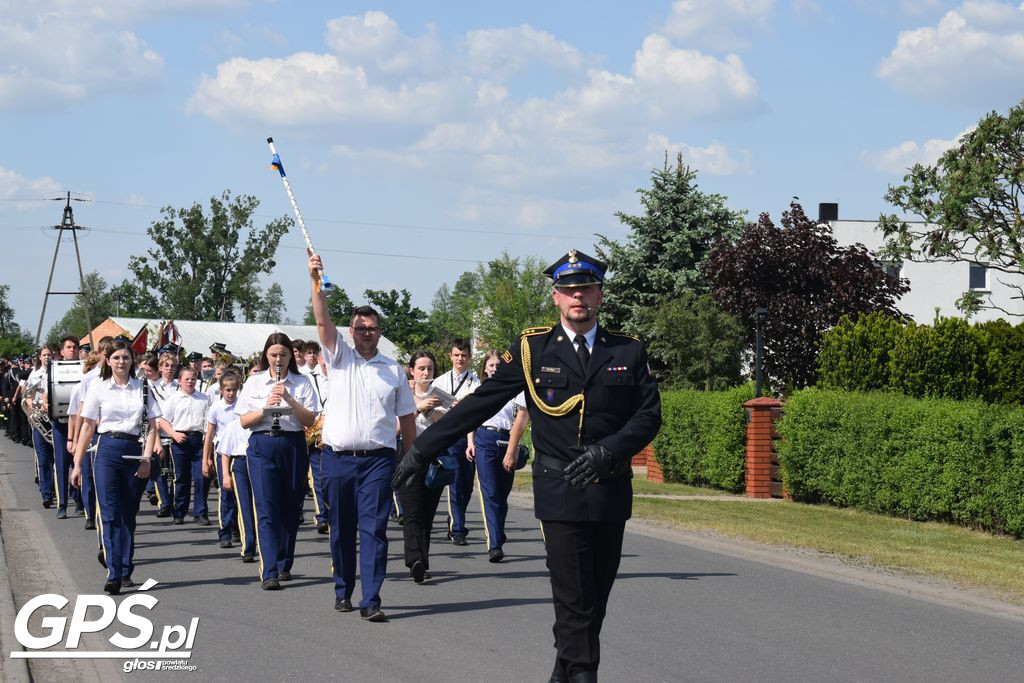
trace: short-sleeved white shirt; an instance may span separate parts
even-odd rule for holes
[[[264,409],[271,390],[276,382],[267,370],[248,377],[240,392],[234,410],[240,415]],[[301,374],[288,372],[283,381],[288,392],[307,409],[315,413],[320,412],[315,392],[307,377]],[[300,431],[304,427],[293,414],[279,417],[279,424],[282,430],[291,431]],[[250,428],[252,432],[267,430],[273,425],[274,420],[269,411],[266,411],[259,423]]]
[[[95,420],[97,424],[97,433],[118,432],[139,434],[142,420],[142,381],[132,377],[125,385],[118,385],[112,377],[106,380],[99,380],[94,382],[83,405],[81,414],[83,418]],[[147,419],[154,419],[161,416],[159,405],[150,392],[147,411]]]
[[[304,374],[310,381],[314,388],[318,401],[318,407],[322,410],[328,397],[328,378],[323,374],[318,365],[311,369],[307,366],[303,366],[304,370]]]
[[[511,431],[517,406],[521,410],[526,409],[525,396],[524,392],[522,392],[507,403],[492,417],[484,422],[482,426],[486,427],[488,426],[507,431]]]
[[[84,375],[82,380],[73,392],[71,403],[69,407],[69,415],[79,415],[87,397],[88,391],[92,382],[98,380],[101,372],[101,367],[98,365]],[[76,397],[75,391],[78,392]]]
[[[209,397],[198,391],[194,391],[191,395],[185,394],[180,388],[162,404],[163,419],[171,424],[174,430],[179,432],[192,431],[205,431],[206,425],[206,418],[210,405]]]
[[[234,411],[235,403],[228,404],[222,397],[213,402],[207,416],[207,423],[214,425],[214,444],[220,445],[228,426],[231,422],[238,421],[239,415]]]
[[[25,382],[25,389],[30,389],[46,381],[47,373],[46,366],[41,366],[31,372]]]
[[[179,386],[178,380],[174,379],[167,383],[161,378],[151,383],[151,390],[159,403],[163,406],[166,402],[177,390]]]
[[[236,420],[227,424],[224,432],[221,436],[221,440],[219,444],[218,451],[232,457],[245,456],[247,452],[249,438],[251,431],[242,427],[240,421]]]
[[[330,377],[322,427],[323,443],[333,450],[367,450],[396,447],[396,418],[414,413],[416,406],[403,369],[394,360],[378,353],[368,362],[342,339],[342,334],[337,334],[336,349],[322,349]]]

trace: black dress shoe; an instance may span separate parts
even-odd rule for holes
[[[345,613],[353,611],[354,609],[350,599],[346,598],[336,598],[335,607],[336,611]]]
[[[95,530],[96,528],[95,522],[91,519],[87,518],[84,527],[84,529],[89,530]]]
[[[232,544],[231,540],[227,539],[219,541],[219,547],[222,548],[231,548]]]
[[[279,581],[292,581],[292,576],[290,571],[280,571],[278,577]]]
[[[262,590],[281,590],[281,586],[277,577],[267,579],[262,582]]]
[[[360,615],[363,620],[373,622],[381,622],[386,620],[386,615],[381,611],[379,607],[371,606],[370,607],[360,608]]]
[[[204,515],[199,518],[199,524],[203,526],[209,526],[212,524],[211,521],[208,516]]]
[[[52,507],[53,503],[53,499],[51,498],[45,498],[47,499],[43,499],[42,504],[44,508],[48,509]]]
[[[176,525],[183,525],[185,522],[184,518],[180,517],[175,517],[173,520],[173,524]]]
[[[103,568],[107,569],[107,563],[106,563],[104,551],[101,548],[98,552],[97,557],[98,561]]]
[[[423,583],[426,570],[424,563],[420,560],[416,560],[410,568],[410,571],[415,583]]]
[[[157,512],[156,517],[161,518],[166,518],[172,515],[170,509],[162,509]]]
[[[597,683],[598,679],[596,671],[587,671],[583,672],[580,672],[574,675],[569,679],[569,683]]]
[[[243,555],[242,558],[242,562],[245,563],[254,563],[256,560],[254,555],[248,554],[250,555]]]
[[[504,555],[503,551],[500,547],[490,549],[488,555],[489,562],[494,563],[499,563],[504,559]]]
[[[120,580],[120,584],[122,588],[130,588],[136,585],[129,577],[122,577]]]
[[[111,595],[116,595],[120,593],[121,585],[121,580],[109,580],[104,585],[104,591]]]
[[[158,498],[156,494],[150,494],[148,498],[149,502],[151,506],[156,506],[159,502]]]
[[[468,545],[466,538],[466,535],[460,534],[456,534],[451,537],[453,545],[464,546]]]
[[[319,522],[317,525],[317,534],[325,535],[329,533],[329,525],[325,522]]]

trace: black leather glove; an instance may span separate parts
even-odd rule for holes
[[[413,444],[406,451],[404,456],[396,467],[391,483],[393,490],[397,490],[401,488],[412,484],[418,477],[422,477],[430,462],[430,458],[420,454]]]
[[[610,451],[602,445],[594,444],[585,448],[580,455],[573,460],[564,470],[564,478],[572,485],[579,488],[584,488],[600,478],[610,478],[616,469],[616,460]]]

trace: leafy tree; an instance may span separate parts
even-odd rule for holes
[[[273,258],[281,238],[293,223],[289,217],[276,218],[261,229],[255,229],[252,218],[259,201],[250,195],[232,197],[227,189],[220,197],[211,197],[208,215],[197,202],[188,208],[176,209],[168,206],[161,210],[162,219],[153,222],[147,232],[156,244],[144,257],[133,256],[128,264],[139,283],[156,294],[166,317],[181,319],[233,321],[236,314],[236,307],[243,308],[250,314],[260,308],[258,275],[270,273],[275,265]]]
[[[25,338],[25,333],[20,333],[16,335],[10,335],[0,336],[0,358],[12,358],[17,356],[30,354],[34,351],[33,340]]]
[[[14,316],[15,312],[8,299],[10,290],[10,286],[5,284],[0,286],[0,337],[16,336],[21,331],[18,325],[14,320]]]
[[[14,320],[15,312],[8,299],[10,289],[10,285],[0,285],[0,357],[8,358],[33,352],[33,340]]]
[[[432,303],[428,323],[430,327],[430,334],[434,343],[445,346],[456,338],[472,338],[474,334],[474,316],[479,304],[479,297],[481,285],[480,275],[475,271],[467,271],[460,276],[451,290],[447,284],[442,284],[435,294]]]
[[[404,288],[400,292],[393,289],[388,291],[367,289],[364,293],[369,303],[380,313],[382,334],[397,346],[406,356],[424,345],[429,336],[429,327],[426,322],[427,316],[423,310],[410,304],[411,294]]]
[[[783,213],[781,230],[775,227],[767,213],[762,213],[758,222],[747,226],[735,244],[721,240],[709,256],[703,268],[704,275],[712,285],[714,298],[723,308],[747,323],[747,343],[752,346],[754,339],[753,316],[756,308],[765,307],[769,312],[765,325],[764,370],[776,387],[788,389],[809,386],[816,380],[817,343],[822,332],[837,324],[843,315],[876,311],[895,317],[902,317],[894,302],[910,288],[906,283],[889,277],[863,245],[839,247],[827,223],[815,223],[806,216],[799,204],[792,203],[789,211]]]
[[[254,318],[245,317],[247,322],[270,323],[281,323],[283,319],[285,311],[285,303],[283,290],[279,283],[273,283],[267,290],[266,295],[260,298],[259,304]]]
[[[679,297],[664,301],[657,308],[646,311],[639,320],[645,331],[645,339],[655,375],[666,385],[672,388],[701,389],[705,391],[728,389],[741,383],[741,369],[744,344],[744,329],[737,319],[720,308],[708,294],[698,295],[687,291]]]
[[[136,283],[126,279],[120,284],[112,288],[109,293],[112,308],[111,315],[134,318],[164,318],[158,302],[151,292],[144,287],[140,287]]]
[[[1024,275],[1024,221],[1021,208],[1024,202],[1024,105],[1023,100],[1005,116],[993,112],[984,117],[975,129],[962,137],[957,146],[947,151],[935,165],[914,165],[904,177],[904,184],[889,188],[885,200],[904,212],[922,218],[924,223],[910,223],[893,215],[881,215],[879,225],[886,238],[884,258],[934,262],[979,262],[1001,273],[1014,276]],[[956,305],[967,314],[983,309],[1001,309],[977,292],[965,292]],[[1024,289],[1018,276],[1003,283],[1017,290],[1017,297],[1024,297]]]
[[[725,196],[700,192],[696,184],[697,172],[684,165],[681,154],[677,155],[675,167],[670,167],[667,152],[663,168],[651,172],[651,188],[638,188],[644,210],[643,216],[634,216],[621,212],[615,214],[631,231],[625,242],[619,243],[600,235],[596,255],[610,265],[610,272],[605,284],[605,300],[600,319],[607,326],[635,333],[643,332],[637,322],[643,311],[654,308],[664,300],[690,290],[706,291],[706,282],[699,268],[717,240],[733,240],[742,230],[744,212],[728,210]]]
[[[479,293],[479,305],[474,320],[475,338],[490,347],[504,349],[516,341],[525,328],[554,322],[557,316],[551,300],[551,281],[543,272],[546,266],[535,257],[515,258],[504,252],[499,258],[478,267],[477,272],[480,284]]]
[[[345,290],[335,285],[334,289],[330,292],[326,294],[326,301],[331,320],[336,326],[344,328],[349,326],[352,310],[356,307]],[[307,304],[303,319],[303,325],[315,325],[316,321],[313,313],[311,304]]]

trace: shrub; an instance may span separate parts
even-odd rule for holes
[[[943,318],[936,320],[934,327],[909,324],[897,340],[891,356],[892,387],[912,397],[946,397],[956,399],[972,399],[981,397],[986,371],[986,353],[984,336],[977,327],[970,326],[965,320],[957,318]]]
[[[743,402],[753,398],[753,386],[749,384],[731,390],[718,392],[704,392],[693,390],[662,391],[662,428],[652,445],[666,480],[718,488],[739,493],[743,488],[745,429]]]
[[[945,399],[918,399],[886,393],[853,393],[812,389],[795,393],[787,401],[778,429],[782,438],[777,442],[784,480],[789,493],[797,500],[829,503],[922,520],[948,521],[1018,536],[1024,535],[1024,419],[1024,409],[972,401],[959,402]]]
[[[891,385],[890,358],[897,341],[903,331],[904,323],[891,316],[876,311],[853,319],[844,315],[838,325],[822,335],[818,358],[819,366],[819,387],[851,391],[866,391],[887,389]]]
[[[983,395],[986,401],[1019,405],[1024,404],[1024,323],[1012,326],[1006,321],[1001,319],[976,325],[982,336],[986,350],[986,370],[987,380],[983,389]]]

